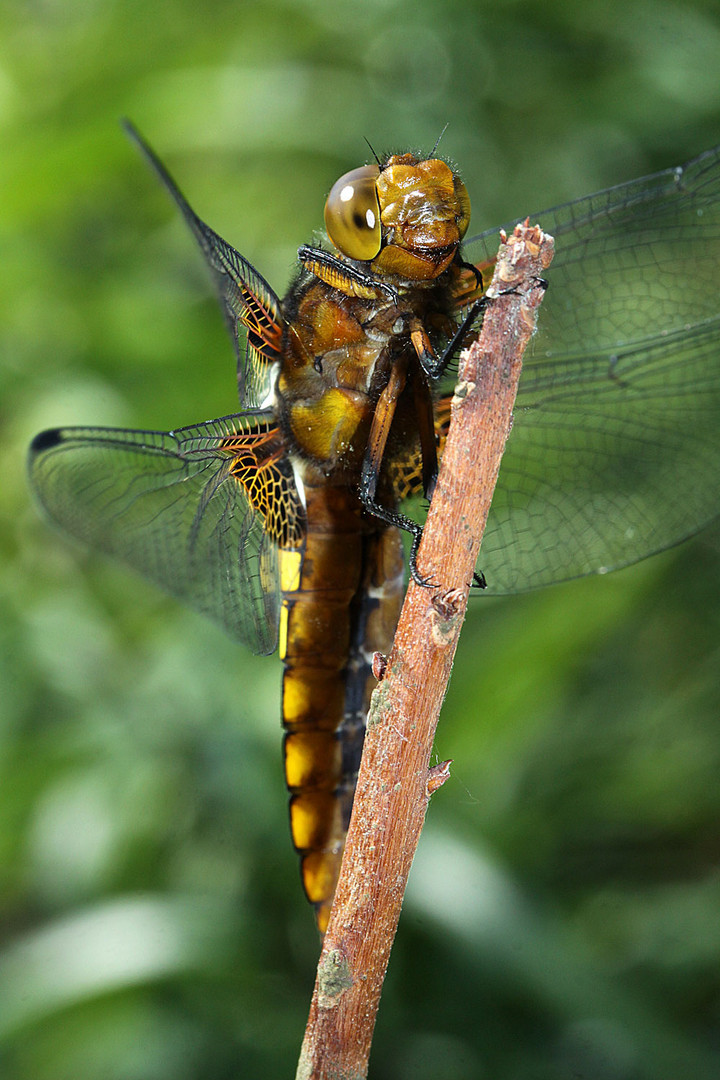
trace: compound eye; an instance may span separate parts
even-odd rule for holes
[[[380,212],[376,184],[380,171],[378,165],[369,165],[351,171],[342,176],[333,186],[326,201],[324,215],[327,232],[334,245],[345,255],[353,260],[370,261],[379,253],[381,245],[381,233]]]

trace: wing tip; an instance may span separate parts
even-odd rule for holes
[[[58,427],[56,428],[46,429],[35,436],[30,445],[30,456],[34,457],[55,447],[64,441],[63,429]]]

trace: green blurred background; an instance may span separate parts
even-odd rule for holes
[[[232,354],[196,249],[166,197],[117,126],[129,115],[168,162],[196,209],[282,292],[293,270],[296,249],[320,225],[324,195],[338,174],[366,160],[365,136],[378,148],[430,147],[447,121],[442,150],[458,162],[474,202],[472,231],[687,159],[720,141],[720,6],[710,0],[627,0],[595,3],[397,0],[235,3],[5,0],[0,9],[0,795],[0,1076],[5,1080],[181,1080],[293,1076],[313,980],[317,941],[288,837],[280,752],[279,661],[248,656],[209,625],[121,570],[68,544],[42,523],[25,489],[24,448],[37,429],[64,422],[169,428],[225,414],[236,408]],[[478,601],[466,625],[437,741],[438,755],[455,758],[452,779],[433,799],[388,975],[371,1063],[373,1080],[625,1080],[720,1076],[720,529],[681,548],[616,575],[504,601]]]

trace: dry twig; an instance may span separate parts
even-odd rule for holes
[[[440,586],[426,589],[411,583],[384,676],[374,695],[341,874],[321,956],[296,1080],[361,1080],[365,1078],[378,1004],[407,880],[431,793],[444,781],[448,768],[428,771],[436,724],[448,681],[477,556],[511,420],[524,349],[532,335],[543,290],[540,277],[552,258],[553,240],[525,222],[500,249],[490,295],[496,297],[487,310],[479,338],[461,359],[450,429],[418,559],[420,573]]]

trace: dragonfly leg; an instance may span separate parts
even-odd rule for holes
[[[421,365],[428,376],[433,379],[439,378],[446,370],[449,364],[463,343],[466,335],[491,302],[490,298],[483,296],[471,306],[454,335],[439,357],[435,355],[426,333],[421,327],[416,327],[411,336],[414,345]]]
[[[370,272],[364,271],[321,249],[302,244],[298,251],[298,258],[305,268],[325,283],[349,296],[355,296],[362,299],[389,300],[396,304],[400,301],[397,290]]]
[[[418,570],[416,561],[417,551],[422,535],[422,526],[393,508],[384,506],[377,500],[377,490],[383,458],[399,397],[406,385],[407,377],[407,359],[400,358],[393,366],[388,382],[381,394],[376,406],[361,471],[360,488],[360,498],[365,509],[381,521],[411,533],[413,538],[409,560],[409,569],[414,581],[419,585],[430,587],[433,583],[422,578]]]

